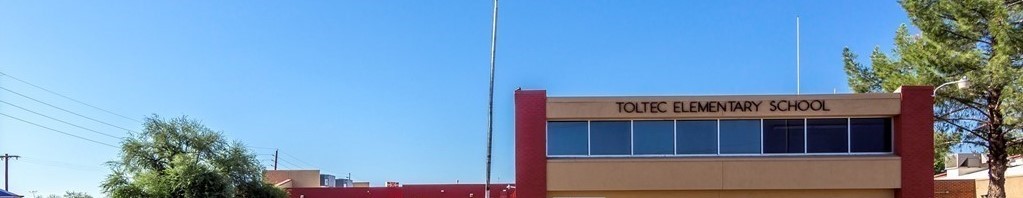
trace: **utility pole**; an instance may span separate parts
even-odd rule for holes
[[[4,162],[5,174],[4,183],[5,185],[4,190],[10,191],[9,190],[9,164],[10,158],[12,158],[17,159],[21,157],[17,155],[10,155],[5,153],[3,156],[0,156],[5,163]]]
[[[279,153],[279,149],[275,149],[274,158],[273,164],[274,170],[277,170],[278,160]]]

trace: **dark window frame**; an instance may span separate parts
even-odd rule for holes
[[[775,156],[779,155],[800,156],[831,155],[841,156],[858,155],[891,155],[896,150],[895,137],[898,133],[894,116],[852,116],[848,117],[815,117],[744,118],[702,119],[695,118],[691,119],[618,119],[596,120],[562,120],[558,119],[546,121],[548,125],[545,131],[546,156],[551,157],[676,157],[737,156]],[[803,119],[803,132],[803,153],[773,153],[767,152],[765,141],[767,133],[764,128],[767,120],[792,120]],[[728,153],[722,152],[722,123],[732,120],[754,120],[759,121],[759,153]],[[635,123],[644,121],[669,121],[673,123],[672,142],[673,152],[666,154],[642,154],[636,152]],[[845,140],[846,152],[811,152],[810,144],[809,123],[811,119],[844,119],[846,128]],[[628,122],[628,140],[629,154],[593,154],[593,136],[592,126],[593,122],[605,122],[603,121],[620,122]],[[586,154],[550,154],[551,144],[549,122],[584,122],[586,126],[586,140],[585,144]],[[714,153],[684,153],[678,151],[683,142],[678,138],[682,138],[678,124],[685,121],[712,121],[715,125],[714,135],[716,148]],[[878,147],[880,151],[866,151],[854,149],[855,142],[853,132],[853,123],[855,119],[868,119],[883,120],[884,131],[878,132],[887,136],[882,138],[872,137],[875,142],[887,143]]]

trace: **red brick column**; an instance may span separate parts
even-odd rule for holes
[[[903,198],[922,198],[934,196],[933,166],[934,153],[933,148],[933,105],[934,101],[932,96],[933,86],[904,86],[900,88],[901,96],[900,115],[895,118],[895,154],[901,157],[901,189],[896,190],[896,197]]]
[[[517,197],[526,198],[541,198],[546,197],[547,190],[546,157],[546,90],[515,90],[515,145],[516,189],[515,193]]]

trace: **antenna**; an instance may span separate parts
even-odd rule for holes
[[[796,21],[796,63],[797,69],[796,67],[797,87],[797,95],[801,94],[800,93],[800,26],[799,17],[797,14]]]

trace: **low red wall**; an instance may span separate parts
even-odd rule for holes
[[[287,189],[290,197],[295,198],[465,198],[469,197],[478,198],[483,198],[484,184],[422,184],[420,185],[405,185],[401,187],[381,187],[359,188],[291,188]],[[491,189],[491,198],[514,198],[514,188],[508,188],[511,184],[492,184]]]
[[[372,188],[291,188],[287,189],[288,193],[291,198],[402,198],[402,192],[400,188],[394,187],[390,188],[382,187],[374,187]]]

